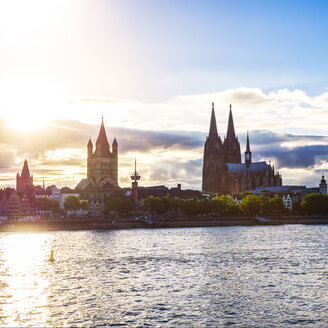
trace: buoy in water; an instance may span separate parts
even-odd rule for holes
[[[53,257],[54,252],[55,251],[51,250],[51,254],[49,260],[51,262],[55,261],[54,256]]]

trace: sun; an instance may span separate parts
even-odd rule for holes
[[[51,1],[39,0],[31,0],[27,1],[23,0],[12,0],[8,1],[0,1],[0,39],[10,44],[16,45],[25,44],[32,44],[37,40],[44,38],[55,28],[54,23],[58,14],[69,11],[70,1],[62,0]]]

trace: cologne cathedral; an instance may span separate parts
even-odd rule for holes
[[[83,199],[92,200],[104,200],[109,196],[119,189],[118,182],[118,144],[115,137],[112,144],[112,150],[111,152],[106,133],[103,118],[94,151],[93,150],[93,144],[90,138],[87,147],[87,178],[82,180],[76,187]]]
[[[235,134],[231,105],[230,108],[227,133],[223,142],[218,134],[217,129],[214,107],[214,103],[212,103],[212,110],[209,133],[205,143],[203,162],[203,167],[202,190],[206,192],[218,193],[222,194],[224,193],[241,192],[254,189],[259,187],[282,186],[282,179],[279,173],[275,174],[274,167],[264,161],[260,162],[252,162],[252,153],[250,150],[249,136],[247,132],[247,139],[245,155],[245,163],[241,163],[241,154],[239,141]]]

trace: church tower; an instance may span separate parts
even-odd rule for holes
[[[25,159],[23,166],[23,168],[21,174],[17,173],[16,180],[16,188],[17,192],[26,192],[29,187],[33,187],[33,175],[30,175],[30,173],[27,160]]]
[[[214,107],[214,103],[212,103],[212,109],[210,125],[209,134],[205,142],[203,161],[203,169],[202,190],[206,192],[219,193],[224,192],[224,185],[225,167],[224,158],[223,147],[221,139],[218,135],[215,114]]]
[[[96,186],[98,187],[105,183],[105,181],[117,186],[118,182],[118,144],[116,138],[114,140],[112,144],[112,152],[111,152],[106,133],[103,118],[102,120],[97,140],[96,140],[94,153],[93,150],[93,144],[90,138],[87,147],[87,178],[92,179]]]
[[[241,156],[240,145],[238,139],[235,135],[234,122],[233,123],[232,108],[230,103],[229,119],[228,122],[227,134],[223,144],[224,155],[225,163],[241,163]]]
[[[247,140],[246,144],[245,159],[245,163],[247,168],[249,167],[252,161],[250,148],[249,139],[249,135],[247,130]]]
[[[90,137],[87,146],[87,178],[80,181],[76,187],[79,192],[81,198],[89,200],[92,208],[97,204],[102,208],[105,200],[111,195],[121,188],[118,185],[118,143],[115,137],[112,143],[112,152],[107,137],[103,117],[102,119],[100,129],[96,142],[93,144]],[[96,213],[96,211],[90,209],[91,213]]]

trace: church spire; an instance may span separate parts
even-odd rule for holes
[[[28,164],[27,159],[25,158],[23,167],[21,175],[22,178],[30,178],[30,174]]]
[[[101,144],[100,145],[104,144],[104,145],[108,144],[108,142],[106,132],[105,130],[103,117],[102,116],[102,121],[98,136],[96,143],[96,145],[97,145]]]
[[[104,157],[108,155],[110,151],[109,146],[109,145],[105,129],[103,116],[102,114],[102,119],[101,126],[99,132],[98,137],[96,141],[96,157]]]
[[[246,167],[249,167],[252,161],[250,147],[249,138],[249,134],[247,130],[247,139],[246,146],[245,157],[245,161]]]
[[[248,130],[247,132],[247,140],[246,147],[246,151],[250,152],[249,136]]]
[[[227,138],[228,139],[235,139],[235,132],[232,113],[232,107],[230,103],[229,119],[228,121]]]
[[[210,124],[209,137],[218,137],[218,135],[216,121],[214,107],[214,102],[212,102],[212,108],[211,119]]]

